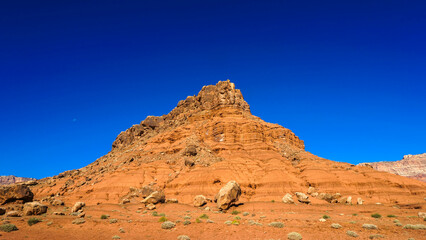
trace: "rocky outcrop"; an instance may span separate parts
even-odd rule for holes
[[[33,200],[34,195],[31,190],[27,186],[21,185],[9,185],[11,186],[6,186],[0,187],[0,205],[10,202],[15,202],[13,201],[21,200],[24,202],[29,202]]]
[[[9,185],[22,182],[32,181],[37,180],[34,178],[18,177],[11,175],[9,176],[0,176],[0,185]]]
[[[72,208],[71,210],[72,214],[73,212],[77,212],[83,208],[83,206],[84,208],[86,204],[83,202],[76,202]]]
[[[238,201],[241,194],[241,189],[239,185],[236,181],[229,181],[225,186],[221,188],[217,195],[215,197],[215,202],[217,203],[217,207],[220,209],[228,209],[230,206]]]
[[[164,203],[165,201],[165,196],[164,192],[160,191],[155,191],[151,193],[151,194],[141,201],[141,203],[150,204]]]
[[[375,170],[387,172],[402,176],[411,178],[426,182],[426,153],[415,155],[405,155],[402,160],[396,161],[386,161],[382,162],[362,163],[358,165],[365,166],[370,166]]]

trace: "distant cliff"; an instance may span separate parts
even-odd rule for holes
[[[29,181],[32,180],[37,180],[33,178],[18,177],[10,175],[11,176],[0,176],[0,185],[7,185],[16,183]]]
[[[375,169],[379,171],[383,171],[403,176],[415,179],[426,182],[426,153],[415,155],[405,155],[402,160],[396,161],[372,162],[374,163],[364,163],[358,164],[364,166],[370,166]]]

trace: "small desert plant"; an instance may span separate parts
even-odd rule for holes
[[[185,219],[191,219],[191,216],[185,215],[187,216],[182,217]]]
[[[234,220],[230,223],[234,225],[239,225],[240,223],[240,221],[236,220]]]
[[[244,216],[248,216],[249,214],[249,212],[243,212],[242,215]]]
[[[116,235],[111,238],[113,239],[122,239],[117,235]]]
[[[386,216],[389,218],[393,218],[398,216],[391,214],[390,214]]]
[[[377,213],[375,213],[371,215],[371,217],[376,218],[381,218],[381,215]]]
[[[153,211],[152,214],[152,216],[159,216],[157,212],[155,211]]]
[[[159,222],[163,222],[167,221],[167,218],[164,216],[163,216],[159,218]]]
[[[103,216],[102,214],[100,218],[103,219],[107,219],[108,217],[108,215],[103,214]]]
[[[42,221],[41,219],[35,218],[29,218],[27,222],[29,226],[31,226],[38,223]]]
[[[162,216],[165,217],[167,215],[165,213],[161,213],[159,214],[158,215],[158,216]]]
[[[405,225],[403,228],[406,229],[423,230],[426,230],[426,226],[422,224],[414,224],[416,225],[410,224]]]
[[[0,231],[7,232],[17,231],[19,229],[13,224],[2,224],[4,225],[0,225]]]
[[[353,216],[357,216],[359,214],[355,213],[353,214],[351,215]]]
[[[207,219],[210,217],[206,214],[202,214],[199,218],[203,219]]]
[[[330,219],[330,216],[326,215],[323,215],[322,218],[325,219]]]
[[[268,224],[268,226],[278,228],[283,228],[284,226],[284,224],[280,222],[272,222]]]
[[[358,237],[358,234],[356,232],[352,231],[349,231],[349,230],[345,233],[349,236],[354,237]]]
[[[192,223],[188,220],[185,220],[183,223],[184,225],[188,225]]]
[[[201,223],[202,221],[198,218],[196,218],[195,222],[197,223]]]
[[[237,216],[233,219],[237,220],[241,220],[241,217]]]
[[[233,215],[238,215],[240,212],[236,210],[235,210],[230,213]]]
[[[276,202],[274,201],[276,200],[271,200],[272,203]]]
[[[110,224],[116,223],[119,221],[116,219],[111,219],[109,220]]]

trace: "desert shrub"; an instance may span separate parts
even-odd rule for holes
[[[323,215],[322,218],[326,219],[330,219],[330,216],[326,215]]]
[[[271,200],[272,203],[276,202],[274,201],[276,200]]]
[[[31,226],[38,223],[42,221],[41,219],[35,218],[29,218],[27,222],[29,226]]]
[[[158,215],[158,216],[162,216],[165,217],[167,215],[165,213],[161,213],[159,214]]]
[[[393,218],[398,216],[391,214],[390,214],[386,216],[389,218]]]
[[[376,218],[381,218],[381,215],[377,213],[375,213],[371,215],[371,217]]]
[[[359,214],[355,213],[353,214],[351,215],[353,216],[357,216]]]
[[[241,217],[237,216],[233,219],[237,220],[241,220]]]
[[[187,216],[189,215],[182,217],[187,220],[187,219],[191,219],[191,216]]]
[[[405,229],[422,230],[426,230],[426,226],[422,224],[418,224],[412,225],[413,224],[408,224],[403,227]]]
[[[152,216],[159,216],[157,212],[155,211],[153,211],[152,214]]]
[[[202,221],[198,218],[196,218],[195,222],[197,223],[201,223]]]
[[[268,224],[268,226],[278,228],[283,228],[284,226],[284,224],[280,222],[270,222],[272,223]]]
[[[122,238],[117,235],[116,235],[111,238],[113,239],[120,239]]]
[[[238,215],[240,212],[236,210],[235,210],[230,213],[233,215]]]
[[[352,231],[349,231],[349,230],[345,233],[349,236],[354,237],[358,237],[358,234],[356,232]]]
[[[243,212],[242,215],[244,216],[248,216],[249,214],[249,212]]]
[[[108,215],[103,214],[103,216],[102,214],[100,218],[103,219],[107,219],[108,217]]]
[[[116,219],[111,219],[109,220],[110,224],[116,223],[119,221]]]
[[[167,221],[167,218],[164,216],[163,216],[159,218],[159,222],[163,222]]]
[[[184,225],[188,225],[192,223],[188,220],[185,220],[183,223]]]
[[[206,214],[202,214],[199,218],[203,219],[207,219],[210,217]]]
[[[234,220],[230,223],[233,225],[239,225],[240,223],[240,221],[236,220]]]
[[[7,232],[17,231],[19,229],[13,224],[2,224],[4,225],[0,225],[0,231]]]
[[[332,228],[337,229],[342,228],[342,226],[340,224],[336,223],[332,223],[331,226]]]
[[[384,238],[384,236],[380,234],[373,234],[369,236],[369,239]]]

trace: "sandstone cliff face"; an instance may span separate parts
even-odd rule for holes
[[[368,167],[358,166],[330,161],[306,152],[304,142],[291,131],[277,124],[268,123],[251,114],[249,105],[245,102],[240,91],[228,80],[210,86],[206,86],[195,96],[191,96],[180,102],[169,114],[158,117],[150,116],[140,123],[119,134],[113,144],[111,152],[84,168],[65,172],[51,178],[42,179],[32,190],[38,199],[51,194],[60,194],[66,199],[84,199],[86,203],[108,202],[117,203],[125,196],[131,194],[129,188],[139,188],[150,185],[165,192],[167,198],[174,198],[183,203],[191,203],[196,195],[202,195],[211,198],[229,181],[234,180],[239,183],[242,192],[241,201],[269,201],[274,198],[279,200],[288,192],[305,192],[309,185],[317,188],[319,192],[332,193],[338,192],[344,196],[361,197],[367,202],[393,203],[398,202],[420,202],[426,194],[426,183],[383,172],[378,172]]]
[[[33,178],[18,177],[14,176],[10,175],[11,176],[0,176],[0,185],[8,185],[16,183],[29,181],[32,180],[36,180]]]
[[[382,171],[391,173],[415,179],[426,182],[426,153],[415,155],[405,155],[402,160],[396,161],[375,162],[371,163],[362,163],[359,165],[366,166],[370,166],[378,171]]]

